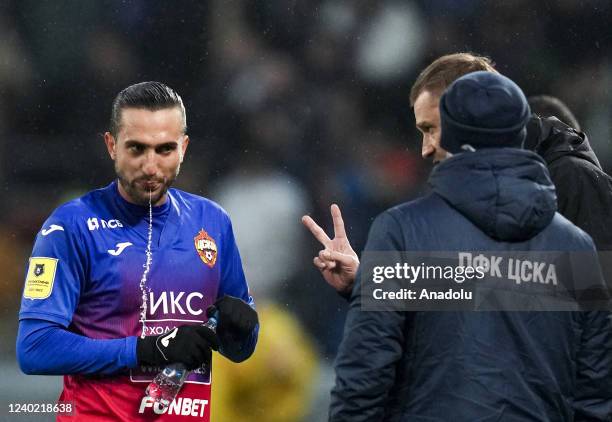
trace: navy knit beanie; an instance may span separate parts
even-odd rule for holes
[[[478,71],[463,76],[451,84],[442,96],[439,104],[441,120],[441,147],[452,154],[462,152],[462,146],[468,144],[476,149],[507,147],[522,148],[526,135],[526,126],[531,114],[526,98],[520,87],[508,78],[496,73],[484,71]]]

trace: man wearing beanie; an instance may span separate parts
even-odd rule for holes
[[[604,312],[446,312],[366,311],[362,308],[361,283],[371,282],[372,277],[357,275],[342,341],[335,364],[337,379],[331,398],[330,421],[608,421],[612,415],[612,322]],[[544,162],[537,154],[522,149],[530,110],[522,90],[508,78],[492,72],[474,72],[457,79],[440,98],[441,146],[447,152],[430,176],[432,191],[429,195],[384,211],[373,223],[364,252],[449,251],[558,251],[594,253],[595,248],[590,237],[556,212],[556,194]],[[520,285],[528,296],[534,283]]]
[[[460,153],[463,149],[500,148],[504,147],[517,148],[522,148],[526,135],[526,125],[530,118],[531,114],[526,98],[520,88],[511,80],[499,74],[483,71],[471,73],[457,80],[442,96],[440,102],[440,109],[442,130],[441,147],[452,154]]]

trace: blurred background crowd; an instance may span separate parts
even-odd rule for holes
[[[157,79],[176,89],[185,101],[191,144],[176,187],[217,200],[231,215],[252,292],[262,311],[262,342],[251,367],[218,365],[219,402],[238,413],[237,398],[254,419],[212,410],[216,420],[312,421],[322,419],[333,374],[331,366],[341,336],[346,304],[323,280],[310,263],[320,248],[298,220],[306,212],[331,231],[330,203],[340,204],[354,250],[361,251],[372,219],[383,209],[425,193],[429,164],[420,159],[420,143],[408,97],[411,84],[423,67],[442,54],[467,50],[491,57],[499,71],[515,80],[528,95],[551,94],[563,99],[577,116],[604,168],[612,170],[612,83],[611,38],[612,4],[609,0],[505,1],[463,0],[287,0],[211,1],[105,0],[88,1],[14,0],[0,3],[0,245],[0,316],[0,352],[8,378],[0,381],[0,398],[22,391],[38,391],[46,400],[54,400],[59,392],[58,380],[19,376],[14,357],[14,340],[25,267],[35,234],[54,207],[89,190],[109,184],[115,175],[102,141],[114,96],[128,84]]]

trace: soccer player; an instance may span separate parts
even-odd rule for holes
[[[58,420],[192,420],[210,420],[210,373],[207,369],[214,349],[236,363],[247,359],[254,351],[259,326],[253,300],[249,293],[229,218],[219,206],[211,201],[170,187],[177,176],[188,146],[186,114],[181,97],[169,87],[159,82],[144,82],[127,87],[113,101],[109,131],[103,135],[109,155],[114,162],[117,179],[104,188],[95,190],[56,209],[43,225],[37,236],[29,262],[19,317],[17,356],[21,369],[27,374],[65,375],[60,402],[72,404],[73,415],[58,414]],[[181,363],[193,370],[176,400],[166,409],[144,396],[145,388],[162,367],[172,363]],[[217,335],[201,325],[214,308],[218,317]]]

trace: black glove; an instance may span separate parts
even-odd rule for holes
[[[148,336],[143,339],[139,337],[137,340],[137,359],[139,364],[158,366],[162,366],[172,363],[183,363],[190,370],[200,367],[202,364],[209,363],[212,357],[211,350],[218,350],[219,344],[216,334],[208,328],[202,325],[186,325],[175,328],[164,334],[157,336]]]
[[[228,336],[234,339],[241,339],[250,334],[258,323],[258,317],[257,313],[249,304],[238,298],[226,295],[215,302],[215,304],[207,309],[207,316],[210,318],[213,314],[217,313],[217,322],[218,320],[217,332],[219,336],[224,337]]]

